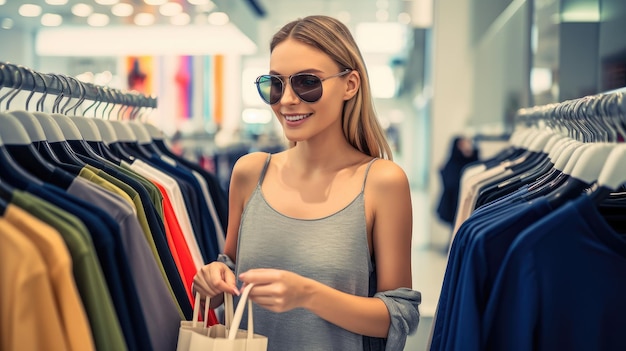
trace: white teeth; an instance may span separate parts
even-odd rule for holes
[[[291,116],[284,115],[285,119],[290,122],[293,122],[301,120],[308,117],[310,115],[308,114],[303,114],[301,115],[289,115]]]

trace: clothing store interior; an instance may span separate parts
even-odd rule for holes
[[[67,231],[161,231],[150,240],[124,243],[130,259],[121,261],[109,242],[95,242],[97,255],[68,242],[73,264],[72,273],[98,350],[148,340],[170,345],[177,335],[182,305],[165,303],[171,296],[191,298],[190,286],[198,261],[214,260],[224,243],[230,174],[236,159],[252,151],[280,152],[287,146],[280,125],[269,106],[260,99],[253,83],[258,75],[268,72],[271,36],[286,22],[312,14],[330,15],[348,25],[366,62],[377,116],[398,163],[409,178],[413,211],[412,264],[413,289],[422,293],[418,331],[407,337],[405,350],[626,350],[621,330],[626,323],[626,244],[625,233],[626,129],[626,2],[621,0],[164,0],[0,0],[0,205],[3,214],[9,203],[25,210],[27,216],[44,217],[54,212],[41,210],[68,192],[78,199],[63,209],[85,213],[85,225],[77,224]],[[9,255],[9,246],[0,245],[0,322],[24,322],[1,311],[7,306],[37,300],[42,290],[16,285],[10,273],[22,265],[34,265],[27,255]],[[197,240],[194,250],[147,268],[132,261],[171,250],[159,220],[180,223],[179,240]],[[47,309],[21,311],[36,329],[27,329],[29,335],[63,335],[63,327],[82,328],[71,323],[54,322]],[[103,197],[69,177],[79,175],[95,183],[131,187],[123,198],[146,210],[138,213],[128,204]],[[168,191],[167,175],[185,179],[184,198]],[[147,206],[153,192],[160,192],[182,206]],[[115,210],[117,223],[103,225],[88,216]],[[47,159],[71,164],[65,173],[43,165]],[[136,278],[137,294],[122,291],[122,283]],[[133,328],[112,331],[107,327],[116,320]],[[64,259],[47,256],[49,270]],[[144,180],[162,179],[163,188]],[[177,171],[177,163],[195,173]],[[9,327],[0,325],[0,333],[11,332]],[[180,272],[180,279],[167,280]],[[131,178],[131,172],[146,178]]]

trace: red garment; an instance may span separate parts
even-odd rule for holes
[[[192,306],[195,299],[191,287],[197,270],[194,263],[187,243],[181,230],[180,225],[175,213],[169,197],[163,186],[157,182],[152,181],[162,194],[163,198],[164,223],[166,227],[166,233],[168,244],[173,256],[178,258],[178,262],[175,262],[183,280],[187,294]],[[208,325],[212,325],[219,324],[213,309],[209,313],[209,320]]]

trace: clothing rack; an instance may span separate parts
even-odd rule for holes
[[[204,264],[214,261],[223,250],[228,213],[227,194],[214,174],[175,153],[167,144],[163,133],[154,125],[140,120],[140,111],[156,106],[156,99],[133,91],[129,92],[79,81],[75,78],[57,74],[44,74],[22,66],[0,62],[0,237],[0,284],[3,298],[0,302],[0,315],[7,325],[21,328],[0,328],[0,350],[39,350],[54,345],[57,350],[106,351],[167,351],[175,349],[181,320],[191,320],[193,312],[192,278]],[[217,315],[209,309],[207,325],[217,324]],[[41,93],[34,108],[28,103],[35,93]],[[35,339],[28,334],[32,330],[40,331]],[[81,104],[86,100],[94,101],[84,109]],[[47,94],[57,95],[51,99],[46,103]],[[117,120],[111,113],[117,107]],[[35,318],[43,312],[46,318]]]
[[[516,115],[516,127],[546,127],[565,132],[568,136],[584,142],[601,141],[611,142],[622,141],[626,133],[624,126],[626,107],[626,88],[556,103],[520,109]]]
[[[117,104],[132,107],[136,107],[157,108],[157,98],[139,93],[135,91],[126,91],[122,90],[80,81],[75,78],[60,74],[44,73],[39,72],[27,67],[6,62],[0,62],[0,87],[6,87],[15,89],[17,91],[29,91],[55,95],[62,97],[79,98],[81,102],[85,100]]]
[[[573,350],[624,350],[619,327],[625,324],[626,307],[621,298],[626,292],[626,286],[620,278],[626,274],[626,244],[623,240],[626,229],[626,205],[624,191],[626,184],[626,127],[624,89],[518,110],[509,147],[493,157],[464,168],[457,211],[448,260],[428,350],[515,350],[519,351],[564,349]]]

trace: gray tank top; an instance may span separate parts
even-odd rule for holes
[[[373,271],[373,263],[370,258],[368,246],[364,202],[364,188],[368,172],[375,158],[367,166],[361,191],[350,204],[333,214],[319,219],[297,219],[283,215],[269,205],[262,194],[261,186],[272,155],[268,155],[258,183],[243,211],[240,225],[237,258],[237,275],[253,268],[273,268],[287,270],[312,279],[344,292],[359,296],[368,296],[370,285],[370,275]],[[255,333],[268,336],[268,351],[318,350],[363,351],[363,336],[348,331],[324,320],[305,309],[296,309],[283,313],[276,313],[254,306]]]

